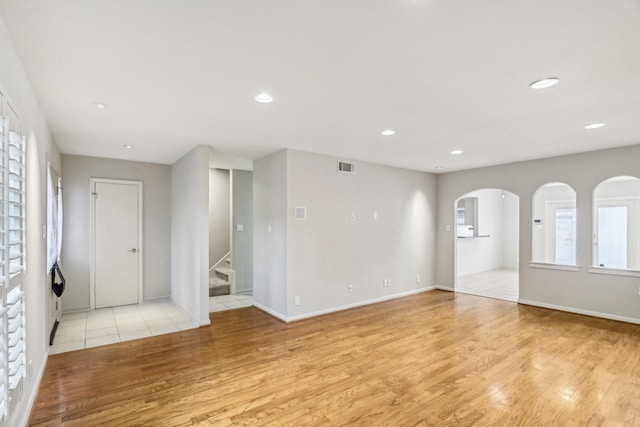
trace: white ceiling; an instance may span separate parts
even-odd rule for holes
[[[433,172],[442,172],[640,143],[640,2],[636,0],[215,0],[29,0],[0,0],[0,10],[42,105],[59,148],[65,153],[165,163],[172,163],[197,144],[209,144],[222,153],[255,159],[284,147]],[[560,77],[560,85],[538,92],[527,87],[531,81],[550,76]],[[253,97],[264,90],[276,98],[272,104],[258,104]],[[591,122],[607,122],[604,128],[586,131],[582,126]],[[397,131],[391,138],[379,135],[387,127]],[[454,148],[466,151],[460,157],[449,154]],[[96,102],[108,103],[109,109],[98,110]],[[132,151],[123,148],[124,143],[136,146]]]

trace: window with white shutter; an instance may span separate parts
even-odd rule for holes
[[[1,102],[0,113],[0,207],[0,291],[2,298],[2,306],[0,310],[0,426],[4,426],[9,418],[14,407],[22,398],[24,381],[26,373],[25,304],[23,286],[23,274],[26,266],[25,259],[25,217],[26,213],[25,174],[25,145],[20,118],[5,96],[0,93]]]

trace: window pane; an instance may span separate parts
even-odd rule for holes
[[[613,206],[611,207],[602,207],[598,208],[598,263],[600,267],[627,269],[627,206]]]
[[[576,212],[576,208],[557,208],[555,214],[555,220],[556,226],[555,235],[556,239],[555,246],[555,263],[569,265],[576,265],[576,259]]]

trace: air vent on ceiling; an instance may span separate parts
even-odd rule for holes
[[[356,167],[355,163],[343,161],[338,161],[338,171],[344,173],[355,174],[356,172],[355,166]]]

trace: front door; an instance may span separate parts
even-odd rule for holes
[[[141,207],[139,206],[141,187],[140,183],[124,181],[120,182],[112,180],[106,181],[94,180],[93,185],[94,209],[94,278],[95,308],[102,308],[139,303],[139,270],[140,266],[139,259],[141,255],[139,241],[139,234]]]

